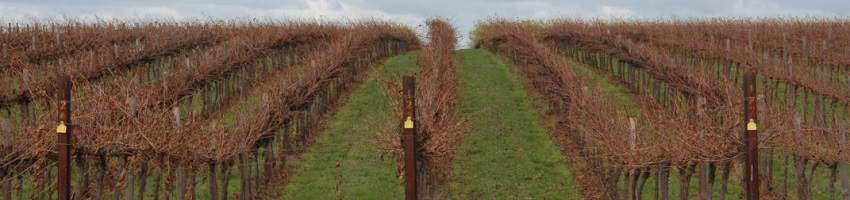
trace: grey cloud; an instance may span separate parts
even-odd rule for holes
[[[0,21],[24,21],[47,18],[60,19],[64,17],[79,18],[92,18],[96,16],[107,19],[169,18],[180,19],[207,18],[300,18],[345,19],[372,18],[398,21],[415,27],[428,18],[436,16],[446,18],[455,24],[463,36],[472,29],[476,21],[496,17],[512,19],[548,19],[565,17],[578,18],[627,18],[648,19],[673,17],[680,18],[703,17],[756,17],[799,16],[844,17],[850,16],[850,1],[824,0],[801,1],[797,0],[673,0],[582,0],[568,1],[546,0],[364,0],[298,0],[276,1],[247,0],[241,1],[183,0],[150,0],[146,1],[118,0],[107,1],[97,0],[81,0],[75,1],[53,0],[36,1],[30,0],[2,0],[0,4]]]

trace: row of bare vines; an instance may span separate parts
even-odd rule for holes
[[[449,173],[456,143],[461,139],[463,131],[461,123],[457,113],[457,81],[454,64],[453,56],[457,41],[455,30],[449,23],[442,19],[435,18],[427,21],[428,32],[427,38],[430,42],[421,49],[418,58],[417,63],[421,68],[416,78],[415,98],[416,120],[418,131],[417,139],[420,146],[420,155],[417,174],[420,198],[430,198],[433,188],[443,184],[442,178]],[[398,155],[399,163],[402,163],[401,156],[403,149],[400,142],[401,135],[392,142],[394,152]],[[397,102],[396,114],[400,120],[403,116],[402,104]],[[402,90],[398,90],[398,96],[400,100]]]
[[[91,37],[86,40],[98,40],[102,42],[111,38],[99,38],[97,34],[117,34],[126,37],[135,38],[134,42],[107,42],[110,44],[98,44],[94,47],[88,49],[76,50],[65,57],[55,56],[59,59],[42,62],[35,62],[31,59],[15,59],[13,52],[8,52],[8,67],[3,67],[0,90],[0,106],[4,107],[17,103],[26,103],[51,95],[55,92],[56,84],[52,81],[67,75],[76,80],[82,81],[96,79],[114,72],[119,71],[150,62],[159,57],[176,55],[182,52],[214,44],[240,30],[221,27],[214,27],[202,24],[176,24],[172,25],[160,25],[140,30],[145,32],[138,33],[128,30],[123,32],[107,31],[113,28],[105,28],[96,34],[82,34]],[[56,36],[75,35],[73,31],[55,32]]]
[[[847,85],[847,66],[844,62],[848,45],[846,21],[830,20],[799,21],[793,20],[740,21],[729,20],[682,23],[651,22],[629,23],[603,26],[611,37],[618,37],[668,52],[673,60],[681,64],[698,64],[711,66],[712,74],[723,75],[740,84],[741,71],[754,70],[759,74],[760,94],[763,102],[766,106],[784,109],[787,114],[769,118],[770,122],[776,122],[777,134],[767,138],[762,158],[761,173],[770,184],[770,189],[785,198],[795,197],[799,199],[850,197],[850,185],[844,184],[839,192],[837,185],[848,181],[846,148],[848,94]]]
[[[608,34],[609,30],[600,25],[577,21],[557,21],[544,25],[539,24],[498,21],[486,24],[478,36],[479,45],[498,52],[518,65],[519,70],[528,77],[530,88],[535,88],[550,104],[548,110],[556,122],[552,132],[566,150],[582,159],[592,180],[584,181],[584,193],[587,198],[616,199],[639,199],[644,197],[644,186],[653,177],[656,185],[654,195],[660,199],[670,199],[669,179],[672,171],[678,171],[679,187],[677,193],[680,199],[692,199],[690,182],[695,174],[699,178],[697,195],[700,199],[725,198],[729,195],[729,180],[741,155],[740,148],[742,91],[736,84],[737,80],[722,72],[727,72],[707,63],[682,62],[673,58],[672,52],[638,43]],[[640,112],[632,116],[608,101],[599,90],[582,85],[582,77],[572,72],[561,55],[566,55],[581,63],[593,67],[595,72],[628,89],[632,93],[630,100],[638,103]],[[769,103],[762,97],[760,115],[769,119],[791,114],[790,109]],[[762,123],[760,128],[769,140],[785,133],[785,121],[770,121]],[[720,182],[720,192],[713,188],[716,181]]]
[[[524,75],[527,85],[548,105],[545,113],[548,118],[553,119],[549,124],[551,136],[565,154],[571,158],[568,162],[576,165],[583,164],[587,166],[599,160],[591,157],[590,152],[586,150],[587,144],[582,139],[589,132],[600,131],[625,132],[624,123],[610,123],[610,120],[624,122],[626,116],[611,107],[600,106],[596,104],[604,104],[607,100],[599,98],[599,91],[595,88],[586,87],[579,76],[561,59],[538,39],[538,35],[542,33],[540,29],[535,29],[527,25],[506,21],[491,21],[484,25],[476,35],[476,45],[489,49],[505,57],[519,73]],[[586,175],[577,176],[575,182],[580,183],[580,190],[585,199],[605,199],[600,167],[588,167],[580,169],[575,168]],[[593,130],[582,130],[581,127],[596,127],[601,129]],[[581,121],[574,119],[579,115],[585,115]]]
[[[114,199],[174,198],[227,199],[260,199],[274,196],[274,192],[265,189],[284,181],[290,157],[300,155],[309,144],[312,137],[321,127],[321,123],[345,94],[378,62],[387,57],[419,47],[418,39],[408,28],[384,22],[360,22],[349,24],[323,24],[304,22],[275,22],[205,27],[203,30],[233,29],[229,34],[215,33],[220,39],[206,47],[174,55],[151,58],[156,61],[137,64],[132,69],[109,73],[96,80],[73,78],[73,116],[74,193],[75,198]],[[53,95],[43,90],[46,97],[23,106],[13,104],[3,110],[0,158],[0,192],[10,197],[45,199],[55,195],[53,184],[55,173],[54,114]],[[59,77],[75,76],[69,70],[62,68]],[[238,188],[234,195],[230,188]]]

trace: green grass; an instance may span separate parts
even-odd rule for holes
[[[459,51],[455,58],[459,80],[461,116],[469,128],[468,132],[459,145],[454,162],[454,170],[447,177],[448,187],[438,192],[438,196],[443,196],[448,199],[579,199],[580,196],[573,182],[572,175],[565,164],[565,159],[547,134],[541,117],[536,115],[522,83],[515,78],[497,56],[484,50],[473,49]]]
[[[585,78],[585,84],[589,87],[598,87],[608,100],[616,106],[625,109],[630,117],[637,117],[640,113],[640,106],[635,102],[631,100],[628,90],[619,86],[609,83],[606,77],[597,74],[588,66],[582,65],[575,62],[571,62],[574,70],[577,74]]]
[[[774,164],[772,168],[772,177],[773,179],[772,186],[777,189],[777,193],[781,195],[785,185],[783,181],[787,181],[788,186],[787,194],[790,199],[797,199],[797,187],[798,189],[796,170],[795,165],[795,161],[793,157],[789,157],[787,168],[787,176],[785,172],[784,158],[787,153],[782,153],[773,156]],[[816,170],[811,185],[812,199],[831,199],[831,194],[828,193],[829,187],[831,169],[821,164]],[[835,182],[836,195],[841,195],[840,182]],[[807,173],[809,172],[810,168],[807,168]]]
[[[316,142],[297,165],[295,175],[285,187],[283,197],[287,199],[402,199],[404,191],[397,173],[396,157],[381,150],[380,138],[387,138],[396,133],[397,119],[394,118],[390,97],[384,92],[382,80],[401,78],[403,74],[415,73],[418,69],[414,52],[388,59],[377,72],[368,78],[365,83],[352,94],[349,101],[334,117],[325,131],[319,135]]]

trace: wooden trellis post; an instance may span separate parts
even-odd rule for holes
[[[416,176],[417,172],[416,165],[417,164],[416,157],[417,157],[416,152],[417,147],[415,139],[416,135],[415,120],[416,120],[415,111],[415,79],[411,76],[403,76],[403,117],[402,142],[404,150],[404,169],[405,191],[405,200],[416,200],[418,195],[417,188],[417,180]]]
[[[71,176],[71,145],[72,143],[71,138],[72,131],[71,124],[71,90],[72,84],[69,78],[63,80],[59,89],[58,116],[58,123],[56,131],[58,137],[57,144],[58,151],[57,155],[58,159],[58,173],[57,179],[58,200],[71,200],[71,188],[70,184]]]
[[[745,196],[747,200],[759,200],[759,187],[758,164],[758,136],[757,113],[756,86],[756,75],[752,70],[745,72],[743,89],[745,100],[744,109],[745,131],[744,136],[745,152],[744,173]]]
[[[12,148],[13,141],[13,130],[10,130],[12,127],[6,118],[0,118],[0,138],[4,139],[0,143],[0,148],[2,148],[2,151],[10,152]],[[0,199],[12,199],[12,189],[11,185],[13,176],[10,171],[8,173],[5,167],[0,167]]]
[[[850,200],[850,172],[848,172],[848,164],[845,160],[838,163],[839,169],[839,181],[841,189],[840,190],[842,195],[843,196],[839,199]],[[844,120],[838,120],[838,127],[841,140],[839,140],[840,146],[847,146],[846,140],[848,139],[848,132],[846,129]],[[847,152],[842,152],[845,154]]]
[[[177,199],[183,199],[185,194],[185,189],[186,185],[185,181],[186,177],[185,167],[184,169],[181,161],[177,161],[176,177],[175,192]],[[179,133],[182,128],[182,120],[181,112],[179,107],[172,107],[172,113],[175,118],[175,126]]]

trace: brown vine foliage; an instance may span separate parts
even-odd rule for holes
[[[206,24],[154,24],[141,28],[130,28],[125,25],[118,27],[109,24],[95,29],[84,26],[76,27],[72,26],[60,27],[62,31],[44,31],[44,34],[56,34],[56,42],[44,44],[31,44],[35,46],[60,52],[51,54],[37,50],[20,50],[27,54],[53,57],[35,58],[21,58],[14,49],[6,52],[4,56],[9,57],[11,62],[6,69],[2,70],[3,76],[0,80],[5,84],[0,87],[0,106],[5,107],[14,103],[29,102],[44,98],[53,94],[56,90],[54,81],[63,76],[68,76],[78,81],[84,81],[106,76],[117,70],[122,70],[159,57],[174,54],[182,50],[214,44],[238,31],[230,28],[210,26]],[[59,39],[64,37],[79,38],[87,37],[82,41]],[[111,37],[100,37],[108,33]]]
[[[426,23],[429,28],[428,35],[430,41],[422,50],[417,61],[421,69],[417,77],[416,99],[417,121],[420,125],[420,133],[426,138],[423,145],[423,152],[430,172],[429,179],[439,182],[441,177],[450,172],[451,166],[451,160],[454,154],[457,142],[461,139],[463,132],[462,124],[457,114],[457,90],[458,86],[453,57],[454,51],[457,41],[454,29],[448,22],[440,19],[431,19]]]
[[[846,154],[838,154],[846,151],[846,136],[840,131],[842,126],[846,127],[846,108],[849,102],[847,86],[848,77],[846,61],[847,56],[841,53],[848,50],[847,21],[837,20],[786,19],[760,20],[733,20],[717,19],[701,21],[652,21],[597,24],[585,29],[594,29],[595,35],[604,35],[649,47],[668,54],[676,59],[689,58],[694,63],[678,62],[696,66],[736,66],[743,70],[753,70],[764,78],[766,82],[759,90],[762,101],[762,118],[765,125],[763,142],[770,146],[777,146],[792,152],[798,156],[826,164],[848,159]],[[801,101],[799,96],[806,96],[814,100]],[[732,82],[737,77],[727,77]],[[799,117],[800,125],[794,125]],[[807,107],[804,112],[800,107]],[[780,83],[785,89],[779,88]]]
[[[579,21],[555,21],[542,25],[497,20],[488,22],[476,37],[479,45],[499,53],[517,65],[518,70],[528,78],[527,82],[550,104],[550,114],[556,122],[553,134],[568,154],[577,155],[584,159],[580,161],[591,167],[586,175],[590,177],[583,187],[584,194],[601,194],[601,175],[610,170],[631,170],[655,166],[665,163],[674,167],[691,165],[702,162],[732,161],[740,155],[740,149],[742,90],[735,84],[735,79],[713,76],[709,63],[689,63],[675,58],[673,53],[654,46],[637,42],[609,33],[607,24],[597,24]],[[638,116],[638,136],[633,147],[629,140],[628,118],[624,111],[609,103],[600,90],[583,85],[583,79],[570,70],[569,66],[556,51],[569,51],[577,49],[589,53],[612,56],[648,74],[652,80],[680,94],[672,105],[662,105],[661,101],[648,92],[634,91],[631,99],[639,103],[642,115]],[[762,140],[773,141],[784,132],[789,112],[787,108],[762,103],[761,117],[781,120],[772,120],[762,123]],[[759,98],[764,102],[766,92]],[[605,198],[600,196],[586,198]]]
[[[360,75],[350,74],[351,68],[358,67],[362,72],[397,49],[419,49],[418,37],[406,27],[384,22],[360,22],[348,24],[321,24],[306,22],[276,22],[227,26],[234,31],[221,43],[160,61],[168,71],[149,80],[143,80],[148,74],[130,71],[125,73],[128,77],[115,76],[103,81],[76,80],[73,95],[74,155],[96,163],[101,157],[112,158],[128,158],[127,166],[108,165],[109,173],[120,179],[126,176],[120,174],[138,170],[143,161],[151,167],[169,171],[178,165],[193,168],[209,163],[231,163],[243,154],[257,151],[258,145],[268,140],[283,124],[291,120],[293,113],[310,105],[318,94],[323,93],[333,79],[339,80],[338,89],[348,89]],[[23,175],[28,174],[39,180],[45,176],[42,169],[54,164],[55,112],[52,96],[36,102],[37,106],[24,121],[1,119],[0,124],[21,131],[0,133],[0,168]],[[205,114],[183,111],[184,115],[177,119],[172,111],[194,95],[196,91],[232,74],[265,56],[280,52],[282,48],[301,57],[290,63],[298,66],[285,66],[267,75],[236,78],[250,83],[231,86],[242,88],[233,92],[218,94],[223,101],[239,101],[247,99],[243,95],[259,98],[258,105],[248,110],[236,110],[234,120],[239,126],[232,130],[220,123],[223,113],[235,108],[225,103],[215,111]],[[162,40],[163,43],[180,43],[173,40]]]

